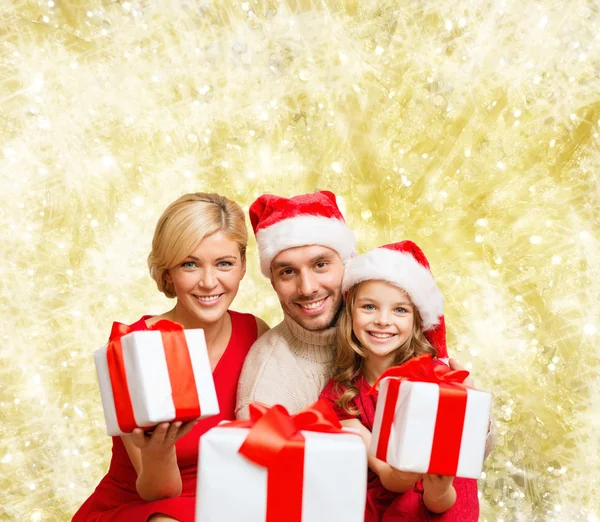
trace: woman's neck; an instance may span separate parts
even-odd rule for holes
[[[181,309],[176,306],[173,309],[163,315],[163,318],[173,321],[181,325],[186,329],[203,329],[207,347],[215,346],[215,342],[227,328],[229,321],[229,313],[225,312],[216,322],[204,322],[195,317],[191,316]]]
[[[369,385],[373,385],[381,375],[384,372],[393,365],[394,358],[394,354],[390,354],[386,356],[374,356],[373,354],[369,354],[369,356],[364,360],[362,373]]]

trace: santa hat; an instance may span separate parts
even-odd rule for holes
[[[405,291],[418,310],[421,317],[423,331],[430,344],[437,350],[439,358],[447,358],[446,337],[445,325],[443,313],[443,296],[434,279],[427,259],[421,249],[411,241],[402,241],[397,243],[386,245],[367,252],[351,259],[346,265],[342,289],[344,293],[358,283],[369,280],[381,280],[394,284]]]
[[[262,273],[267,277],[271,276],[270,263],[280,252],[290,248],[311,245],[321,245],[335,250],[345,263],[355,252],[355,236],[346,224],[337,204],[335,195],[327,190],[313,193],[287,198],[266,194],[261,196],[250,206],[249,213],[252,226],[257,240]]]

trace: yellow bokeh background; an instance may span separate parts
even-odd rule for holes
[[[113,319],[132,323],[143,314],[163,312],[171,303],[158,293],[147,272],[146,261],[156,220],[168,203],[187,191],[216,191],[239,202],[245,209],[262,192],[289,196],[318,189],[333,189],[362,250],[408,237],[422,246],[445,295],[450,353],[471,370],[478,387],[492,392],[499,441],[480,481],[481,521],[598,520],[600,513],[599,299],[600,13],[594,0],[408,2],[383,0],[157,1],[4,0],[0,9],[0,193],[2,340],[0,351],[0,520],[66,521],[107,471],[111,440],[106,436],[91,353],[105,342]],[[259,271],[254,239],[249,246],[249,269],[233,308],[257,314],[273,325],[282,318],[275,295]]]

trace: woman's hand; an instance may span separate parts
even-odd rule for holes
[[[165,422],[156,426],[152,432],[144,432],[141,428],[136,428],[132,433],[132,440],[135,446],[140,449],[144,458],[159,458],[170,453],[174,450],[174,446],[177,441],[191,430],[197,421],[193,421],[184,423],[178,421],[171,423]]]
[[[423,478],[423,488],[424,490],[423,499],[426,506],[430,511],[437,513],[441,513],[451,508],[454,504],[456,500],[456,493],[453,486],[454,477],[450,476],[445,476],[434,474],[426,474]]]
[[[138,493],[142,499],[149,501],[180,496],[182,489],[182,483],[176,455],[175,443],[192,429],[196,421],[184,423],[178,421],[171,423],[162,423],[156,426],[152,432],[146,432],[138,428],[132,432],[130,440],[134,448],[127,450],[138,474],[136,485]],[[139,452],[135,458],[130,451]]]

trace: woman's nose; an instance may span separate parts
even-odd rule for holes
[[[200,287],[207,288],[213,288],[216,284],[216,279],[215,275],[212,270],[208,269],[203,270],[198,283]]]

